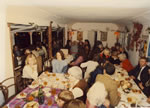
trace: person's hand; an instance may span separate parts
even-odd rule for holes
[[[143,83],[139,83],[139,86],[143,91],[144,87],[142,84]]]
[[[147,101],[150,105],[150,96],[147,100]]]
[[[136,79],[135,78],[133,75],[129,77],[132,79]]]
[[[109,108],[110,104],[110,101],[107,99],[105,99],[105,101],[103,105],[107,108]]]
[[[119,93],[118,91],[118,96],[121,97],[120,91]]]

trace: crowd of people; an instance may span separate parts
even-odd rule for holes
[[[67,43],[64,48],[68,50],[68,54],[73,56],[73,59],[69,64],[66,60],[66,55],[59,49],[53,53],[55,53],[51,63],[52,65],[52,72],[57,73],[63,73],[65,74],[71,72],[69,71],[73,71],[73,74],[77,75],[79,81],[78,81],[74,87],[79,88],[83,91],[83,95],[75,98],[72,92],[67,90],[63,90],[58,96],[58,98],[57,102],[59,107],[62,108],[109,108],[117,106],[120,100],[121,96],[121,95],[118,91],[118,86],[117,82],[112,79],[111,77],[115,72],[115,66],[113,65],[119,65],[128,72],[129,76],[133,79],[143,92],[148,98],[149,103],[150,101],[150,68],[147,64],[147,58],[145,57],[141,57],[137,66],[133,67],[129,59],[129,55],[121,45],[122,44],[116,43],[112,48],[108,48],[108,46],[104,47],[102,42],[98,40],[92,48],[89,41],[85,40],[84,42],[80,41],[80,42],[68,40]],[[36,58],[40,55],[43,59],[48,57],[47,56],[46,49],[41,45],[42,46],[37,46],[36,49],[26,51],[26,58],[24,67],[23,72],[23,78],[36,79],[38,76],[37,71],[38,73],[38,65],[37,60]],[[20,52],[15,47],[14,56],[20,56]],[[81,69],[81,70],[86,70],[84,71],[77,71]],[[53,51],[55,50],[54,48]]]
[[[140,88],[143,92],[148,98],[147,102],[148,101],[150,101],[150,69],[148,65],[147,64],[147,58],[145,57],[141,57],[137,66],[133,67],[129,59],[129,55],[128,54],[122,46],[118,43],[115,44],[112,48],[104,47],[101,41],[97,41],[92,49],[88,40],[85,40],[85,42],[79,42],[77,43],[76,41],[72,42],[69,39],[66,46],[64,47],[68,49],[69,54],[73,55],[74,59],[71,63],[67,64],[68,63],[62,63],[66,69],[65,70],[67,71],[61,71],[61,73],[68,73],[67,68],[69,69],[68,70],[73,67],[76,66],[80,67],[82,69],[86,68],[85,72],[82,73],[82,82],[83,82],[84,79],[84,83],[77,84],[82,89],[83,85],[87,85],[86,90],[84,90],[84,97],[79,99],[84,103],[81,104],[85,103],[86,108],[109,108],[117,106],[120,101],[121,95],[118,91],[118,84],[111,77],[115,72],[115,66],[113,65],[118,65],[120,66],[127,71],[129,75],[135,82]],[[65,105],[63,106],[60,107],[66,108]],[[80,108],[80,107],[72,107],[74,108]],[[61,51],[60,51],[56,53],[61,53]],[[56,65],[53,65],[54,69]],[[78,71],[74,71],[75,74]],[[65,62],[65,59],[62,60]],[[63,68],[60,69],[64,70]],[[70,99],[73,100],[74,102],[74,99]],[[69,104],[68,101],[67,104]],[[52,71],[55,72],[57,71]]]

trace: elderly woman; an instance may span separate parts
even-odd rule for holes
[[[87,108],[104,108],[109,107],[110,103],[106,98],[107,94],[107,92],[103,83],[99,82],[95,82],[91,88],[89,90],[87,94],[86,107]]]
[[[125,54],[119,54],[118,56],[120,61],[122,62],[120,64],[123,69],[127,70],[127,72],[131,71],[133,68],[133,67],[129,60],[127,59]]]
[[[67,67],[68,65],[66,61],[65,60],[64,55],[62,51],[58,51],[56,54],[56,56],[52,61],[52,71],[55,73],[65,73],[67,71]]]
[[[29,79],[35,79],[33,80],[37,79],[38,75],[37,68],[37,63],[36,58],[33,54],[29,54],[26,59],[24,68],[23,69],[23,76],[21,77]]]
[[[73,93],[75,98],[81,99],[81,100],[85,101],[85,97],[87,89],[87,84],[85,80],[83,79],[82,78],[82,72],[81,68],[77,66],[74,66],[68,69],[68,70],[70,85],[70,89]]]

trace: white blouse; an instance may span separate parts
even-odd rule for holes
[[[34,80],[37,79],[38,75],[37,69],[37,65],[33,65],[32,67],[29,65],[25,65],[23,69],[23,77],[22,75],[23,78],[34,79]]]

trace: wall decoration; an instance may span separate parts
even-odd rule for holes
[[[100,31],[101,33],[101,41],[107,41],[107,32]]]
[[[150,58],[150,38],[149,36],[147,47],[147,57]]]
[[[114,31],[114,35],[116,36],[116,43],[118,43],[120,36],[120,32],[116,31],[115,33]]]
[[[83,32],[81,31],[77,31],[77,40],[82,41],[83,39]]]
[[[131,37],[133,38],[131,38],[130,49],[133,50],[134,50],[134,43],[136,43],[136,52],[138,49],[138,45],[139,47],[141,40],[140,42],[138,41],[140,37],[140,35],[142,31],[143,25],[138,23],[134,23],[133,33]]]

